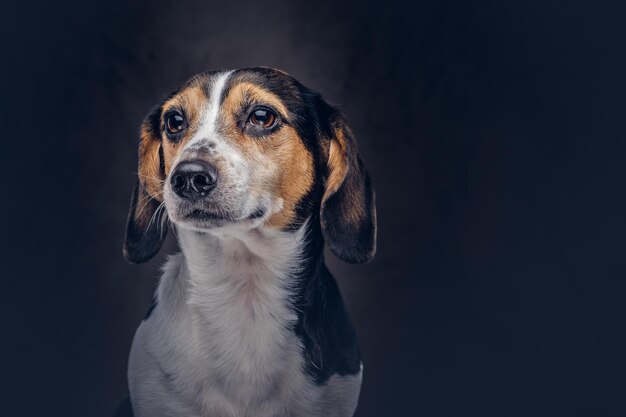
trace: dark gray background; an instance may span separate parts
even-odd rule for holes
[[[626,416],[625,195],[625,2],[494,1],[490,2],[418,1],[409,3],[263,2],[90,2],[57,1],[5,3],[2,15],[2,129],[0,161],[2,167],[0,319],[0,415],[5,416],[109,416],[126,390],[125,367],[133,333],[148,307],[164,253],[175,249],[174,243],[146,266],[129,266],[122,257],[121,248],[131,188],[135,180],[138,123],[156,102],[196,72],[211,69],[261,65],[281,67],[340,106],[351,122],[377,189],[379,216],[379,252],[368,266],[348,266],[330,258],[358,331],[366,367],[358,416]]]

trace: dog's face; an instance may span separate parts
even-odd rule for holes
[[[285,230],[298,228],[308,219],[319,218],[323,236],[335,254],[350,262],[364,262],[371,258],[375,250],[375,216],[374,197],[369,178],[358,155],[354,139],[342,116],[319,96],[282,71],[264,68],[204,73],[194,77],[157,107],[142,124],[139,157],[139,181],[132,201],[125,246],[125,257],[134,262],[142,262],[152,257],[158,250],[165,234],[165,216],[179,227],[214,233],[237,233],[259,227]]]
[[[154,183],[155,192],[162,192],[169,219],[180,226],[203,230],[231,226],[254,227],[264,223],[269,226],[281,228],[299,221],[295,208],[313,188],[315,145],[304,129],[299,129],[297,119],[304,108],[293,108],[289,101],[296,103],[302,100],[295,91],[291,92],[284,76],[275,86],[284,99],[269,88],[263,88],[269,77],[250,72],[230,73],[204,74],[195,78],[162,105],[158,129],[163,150],[165,182],[162,187]]]

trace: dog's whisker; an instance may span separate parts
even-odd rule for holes
[[[161,210],[165,207],[165,202],[162,202],[157,208],[151,217],[151,218],[146,228],[146,233],[148,229],[149,230],[156,217]]]
[[[135,205],[134,209],[136,209],[136,212],[141,213],[151,201],[155,199],[154,197],[147,194],[147,197],[140,198]],[[141,208],[137,209],[138,208],[141,203]]]

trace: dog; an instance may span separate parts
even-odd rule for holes
[[[171,222],[182,252],[168,257],[149,313],[137,329],[129,356],[128,379],[132,409],[136,417],[220,417],[353,416],[357,405],[362,377],[362,365],[356,335],[335,281],[324,262],[324,244],[339,258],[350,263],[368,263],[376,251],[376,213],[373,187],[345,117],[320,96],[283,71],[265,67],[197,74],[157,106],[144,120],[140,134],[138,180],[133,192],[124,245],[124,257],[134,264],[150,260],[159,250]]]

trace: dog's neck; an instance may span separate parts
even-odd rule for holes
[[[187,229],[178,228],[179,243],[183,256],[183,264],[187,304],[199,312],[208,319],[218,321],[224,318],[216,316],[223,314],[237,314],[242,319],[252,319],[257,314],[275,314],[274,307],[280,307],[287,316],[287,321],[295,320],[294,303],[298,298],[298,294],[311,278],[313,268],[323,261],[322,247],[323,243],[309,221],[296,230],[285,231],[263,228],[241,231],[237,233],[213,233],[192,231]]]
[[[178,277],[179,282],[184,279],[184,308],[191,313],[194,338],[204,353],[215,359],[209,363],[221,364],[221,368],[230,370],[224,376],[225,383],[241,385],[245,383],[249,390],[241,386],[237,389],[249,396],[262,395],[261,382],[283,377],[302,366],[299,343],[294,342],[295,334],[287,329],[295,328],[298,320],[297,301],[307,266],[314,261],[310,257],[306,225],[295,231],[253,230],[235,235],[203,233],[178,228],[178,237],[183,256]]]
[[[201,232],[178,228],[179,243],[183,254],[186,269],[192,282],[197,285],[205,283],[217,283],[223,280],[228,280],[236,282],[252,281],[267,278],[274,278],[279,280],[284,277],[298,275],[303,265],[303,256],[305,244],[306,225],[295,231],[280,231],[260,228],[230,233]]]

